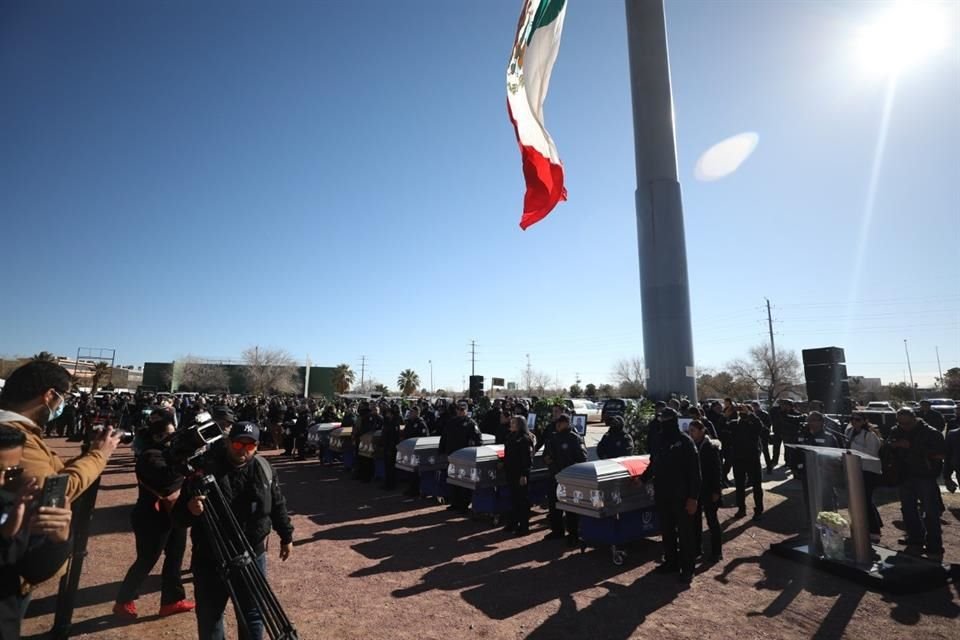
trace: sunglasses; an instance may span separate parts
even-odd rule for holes
[[[13,482],[18,479],[22,476],[24,471],[22,467],[18,466],[11,466],[13,467],[8,467],[3,470],[4,479],[5,483]]]
[[[258,444],[254,442],[231,441],[231,446],[233,450],[237,452],[246,451],[252,453],[257,449]]]

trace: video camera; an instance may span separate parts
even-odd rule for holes
[[[133,443],[135,439],[135,434],[130,431],[117,428],[113,429],[120,437],[120,444],[129,445]],[[108,428],[107,425],[101,424],[97,424],[92,426],[91,430],[93,434],[98,434]]]
[[[195,460],[207,452],[211,445],[224,437],[224,433],[208,412],[197,413],[194,424],[185,429],[176,431],[167,440],[167,446],[165,454],[173,464],[180,466],[192,466],[191,462]]]

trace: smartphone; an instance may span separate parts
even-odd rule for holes
[[[66,503],[66,492],[69,476],[65,474],[57,474],[46,478],[42,491],[39,505],[47,507],[65,507]]]

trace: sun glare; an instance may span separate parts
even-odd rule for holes
[[[865,67],[870,71],[883,74],[894,74],[924,59],[946,47],[948,38],[948,18],[940,5],[930,2],[901,0],[871,23],[860,30],[857,40],[858,53]]]

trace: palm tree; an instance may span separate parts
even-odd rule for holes
[[[389,394],[389,390],[387,386],[381,383],[374,384],[373,390],[385,396]]]
[[[335,367],[332,377],[332,381],[336,392],[342,394],[348,391],[355,380],[355,375],[348,364],[342,363]]]
[[[398,389],[402,392],[404,396],[409,396],[419,387],[420,383],[419,377],[416,372],[410,369],[406,369],[400,373],[397,381]]]
[[[110,373],[110,366],[105,362],[99,362],[95,365],[91,382],[91,394],[95,394],[103,378]]]
[[[45,351],[41,351],[41,352],[32,356],[31,360],[37,361],[56,362],[56,357],[52,353]]]

